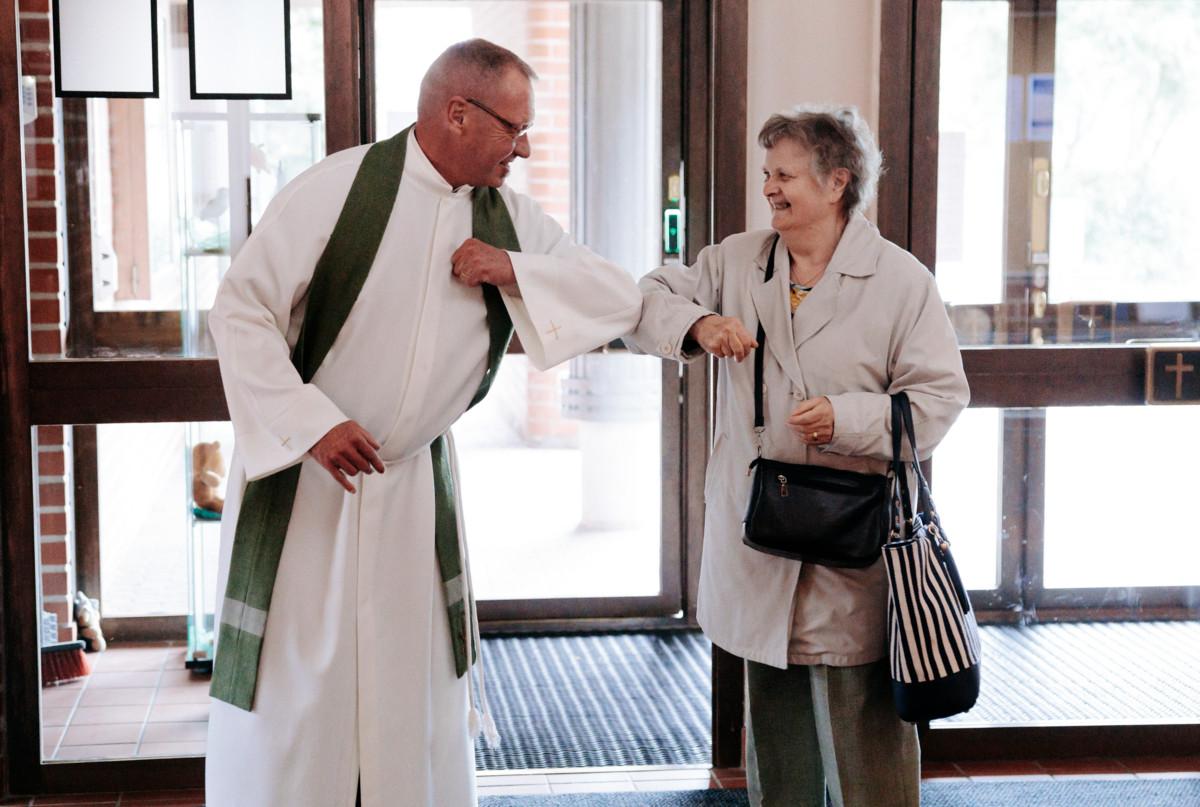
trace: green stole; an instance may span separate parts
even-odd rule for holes
[[[211,696],[248,711],[253,707],[262,643],[270,603],[300,475],[300,463],[247,484],[240,507],[221,619],[211,687]],[[375,144],[367,152],[359,168],[331,236],[314,270],[302,327],[291,359],[303,382],[309,384],[349,315],[371,268],[394,206],[402,175],[410,127],[389,139]],[[457,676],[462,677],[469,667],[468,646],[474,649],[468,626],[471,592],[464,594],[463,563],[458,535],[456,494],[445,434],[431,444],[435,501],[435,547],[446,601]],[[473,236],[495,247],[511,251],[520,249],[510,214],[498,190],[486,186],[473,189]],[[487,367],[470,407],[485,398],[513,333],[512,323],[496,286],[482,285],[490,340]]]

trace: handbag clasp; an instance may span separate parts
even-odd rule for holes
[[[788,478],[784,475],[781,474],[776,477],[780,487],[780,498],[788,497],[789,494],[788,489]]]

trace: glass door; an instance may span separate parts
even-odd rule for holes
[[[953,724],[1020,726],[1200,723],[1200,700],[1175,695],[1200,688],[1193,648],[1200,646],[1200,533],[1184,504],[1195,496],[1194,447],[1200,444],[1200,408],[1193,393],[1200,336],[1199,201],[1190,182],[1200,124],[1200,3],[1168,0],[948,1],[940,4],[940,78],[936,105],[938,123],[936,277],[963,348],[975,401],[934,458],[934,492],[957,536],[955,552],[984,621],[991,688],[974,711]],[[1153,385],[1164,386],[1170,406],[1146,406]],[[1171,357],[1154,369],[1155,354]]]
[[[506,357],[491,395],[454,426],[463,477],[465,519],[482,617],[490,621],[592,617],[667,617],[683,611],[678,508],[677,458],[662,451],[680,427],[678,409],[663,396],[679,370],[651,357],[631,356],[619,344],[541,372],[519,354]],[[663,36],[663,5],[656,0],[625,2],[546,0],[515,2],[421,2],[414,0],[374,0],[374,136],[388,137],[415,120],[419,80],[426,65],[451,43],[475,36],[487,37],[526,58],[537,73],[530,159],[517,161],[507,184],[535,199],[574,239],[639,276],[663,263],[663,151]]]

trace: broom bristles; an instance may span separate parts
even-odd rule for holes
[[[45,687],[68,683],[88,676],[91,671],[91,665],[84,652],[84,641],[76,641],[44,646],[41,653],[42,686]]]

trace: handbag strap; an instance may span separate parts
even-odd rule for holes
[[[763,399],[764,377],[764,357],[766,336],[760,315],[758,323],[756,338],[758,345],[755,351],[754,366],[754,388],[755,410],[754,431],[759,440],[759,450],[761,454],[761,435],[765,428],[765,423]],[[765,276],[764,283],[771,282],[774,272],[775,253],[780,236],[777,232],[771,243],[768,260],[765,269]]]
[[[902,449],[905,426],[902,405],[908,401],[904,391],[891,395],[891,420],[893,499],[899,498],[901,505],[901,515],[905,524],[912,524],[913,512],[907,479],[906,468],[907,463],[903,460]],[[894,524],[892,529],[897,529],[900,525]]]
[[[931,491],[920,465],[910,400],[904,391],[892,394],[892,437],[893,455],[892,466],[895,479],[894,484],[898,486],[904,521],[909,522],[915,518],[904,466],[912,466],[917,485],[916,498],[916,513],[921,515],[929,527],[933,526],[941,538],[940,520],[933,501]],[[902,442],[905,435],[912,450],[912,459],[906,462],[902,457]]]

